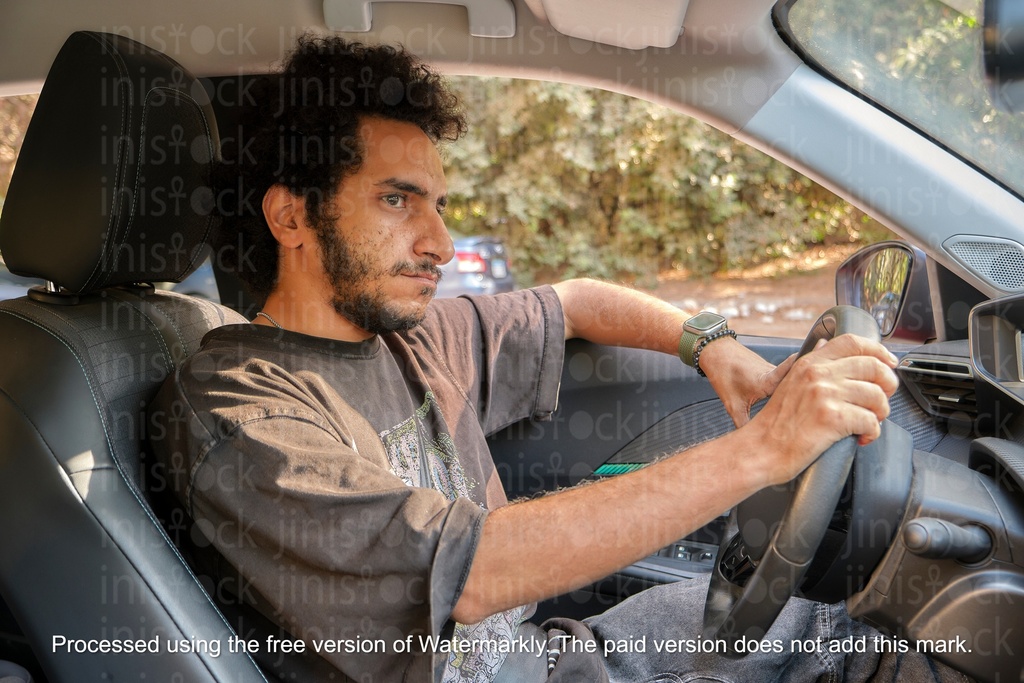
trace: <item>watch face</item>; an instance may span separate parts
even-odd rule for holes
[[[718,314],[707,312],[702,312],[686,321],[686,326],[699,334],[709,331],[725,322],[725,318]]]

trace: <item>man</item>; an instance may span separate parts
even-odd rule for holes
[[[583,681],[614,679],[643,680],[667,670],[661,662],[643,656],[605,662],[599,654],[565,650],[557,634],[626,633],[699,622],[704,587],[673,586],[585,625],[561,619],[545,633],[527,623],[532,603],[591,583],[685,535],[761,488],[793,478],[830,444],[853,433],[865,444],[877,436],[895,386],[894,358],[880,345],[850,337],[837,338],[801,360],[773,367],[725,333],[706,336],[682,354],[706,374],[740,429],[635,473],[508,506],[484,440],[485,435],[524,417],[547,418],[555,407],[565,338],[677,353],[686,316],[676,308],[627,289],[582,279],[501,296],[431,302],[442,266],[454,253],[443,219],[447,187],[436,143],[457,138],[466,127],[456,100],[437,76],[402,50],[356,46],[337,39],[303,38],[281,75],[262,83],[245,153],[231,170],[261,203],[226,222],[223,241],[243,249],[255,268],[240,273],[263,308],[254,323],[215,330],[160,394],[161,413],[178,416],[166,440],[153,444],[159,458],[178,465],[174,488],[202,533],[254,587],[262,610],[301,640],[341,645],[321,655],[350,678],[362,681],[443,681],[544,680]],[[795,664],[787,654],[738,662],[672,657],[673,672],[725,666],[738,681],[755,665],[759,680],[840,675],[847,663],[810,656]],[[840,609],[801,603],[782,616],[794,638],[839,637],[857,630]],[[530,643],[510,655],[508,647],[443,648],[440,637],[463,643]],[[846,668],[851,680],[865,678],[878,666],[878,658]],[[654,621],[645,602],[669,600],[667,620]],[[774,395],[753,421],[747,416],[754,401]]]

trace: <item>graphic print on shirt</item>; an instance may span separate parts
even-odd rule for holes
[[[470,491],[476,487],[476,482],[467,477],[434,395],[427,391],[422,405],[411,417],[397,425],[380,433],[392,471],[407,485],[439,490],[449,501],[461,497],[470,498]],[[442,679],[443,683],[491,683],[509,651],[498,644],[512,641],[527,608],[519,607],[489,617],[478,623],[470,625],[457,624],[452,639],[482,643],[467,653],[455,648],[450,654]],[[437,428],[431,430],[431,417]]]
[[[411,417],[379,435],[384,445],[392,471],[408,485],[438,490],[452,501],[460,497],[470,498],[470,491],[475,488],[476,482],[467,477],[459,459],[455,444],[447,431],[431,430],[427,421],[433,411],[441,425],[445,424],[434,394],[428,391],[422,405]]]
[[[508,654],[508,649],[500,646],[513,642],[519,625],[523,620],[526,607],[519,607],[493,615],[474,625],[456,624],[453,639],[479,643],[478,647],[468,652],[454,652],[450,655],[441,683],[489,683],[493,680]]]

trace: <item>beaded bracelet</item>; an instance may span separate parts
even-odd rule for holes
[[[699,343],[693,353],[693,366],[700,377],[706,377],[706,375],[699,365],[699,358],[702,351],[706,345],[715,340],[726,336],[730,336],[735,339],[737,335],[735,331],[727,328],[725,328],[709,335],[703,338]]]

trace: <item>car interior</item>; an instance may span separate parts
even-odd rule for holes
[[[0,660],[25,668],[36,681],[134,680],[161,681],[339,680],[304,657],[256,661],[245,652],[198,646],[280,630],[243,599],[245,579],[231,577],[166,493],[167,474],[146,461],[147,443],[161,434],[147,406],[162,382],[212,328],[251,317],[254,308],[235,276],[214,264],[222,305],[153,285],[183,280],[207,258],[225,197],[214,194],[212,163],[245,136],[237,121],[251,75],[266,72],[306,29],[337,32],[365,42],[399,42],[450,74],[550,79],[609,89],[661,103],[701,119],[799,169],[882,221],[905,239],[868,246],[839,267],[836,308],[824,312],[805,340],[747,336],[740,339],[773,364],[845,331],[880,338],[898,356],[900,381],[882,437],[864,448],[844,439],[790,485],[762,492],[691,535],[595,584],[540,604],[535,621],[551,615],[582,617],[605,610],[648,586],[712,574],[705,634],[730,641],[763,635],[790,593],[830,602],[845,600],[852,615],[980,681],[1024,681],[1024,197],[1024,165],[985,165],[919,122],[835,77],[824,54],[810,54],[787,23],[807,0],[644,0],[639,2],[538,0],[252,2],[243,6],[195,2],[143,7],[125,0],[101,4],[67,2],[6,7],[9,20],[0,29],[0,72],[0,93],[41,92],[0,216],[0,252],[9,271],[47,283],[0,304]],[[708,382],[672,356],[568,342],[558,410],[549,422],[518,422],[489,437],[492,453],[510,500],[639,469],[658,458],[725,433],[734,425]],[[176,652],[76,652],[69,640],[155,638],[188,642]],[[1016,93],[1013,64],[994,67],[994,91],[1011,108]],[[989,3],[984,20],[987,41],[996,33],[1002,3]],[[980,6],[949,3],[956,12],[982,19]]]

